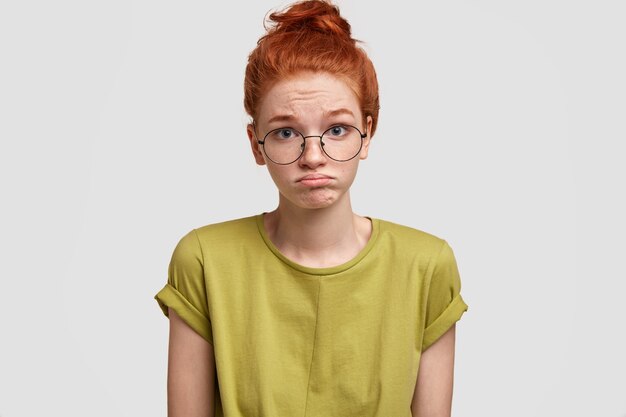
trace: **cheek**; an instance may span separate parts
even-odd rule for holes
[[[277,185],[282,184],[288,182],[291,177],[289,167],[287,166],[281,166],[273,165],[271,162],[267,165],[270,176]]]
[[[341,168],[342,168],[341,171],[342,175],[346,180],[350,179],[350,181],[352,181],[356,175],[358,168],[358,161],[359,161],[358,157],[350,161],[343,164]]]
[[[354,164],[351,164],[350,168],[347,173],[346,171],[345,177],[347,182],[349,182],[348,187],[350,187],[353,183],[357,174],[358,168],[358,163],[360,159],[358,157],[356,158],[355,159]]]

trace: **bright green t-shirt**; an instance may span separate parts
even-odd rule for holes
[[[167,283],[154,297],[166,316],[170,307],[194,330],[213,345],[217,371],[216,398],[216,417],[365,417],[411,417],[410,407],[414,392],[421,353],[447,331],[468,308],[460,294],[461,283],[453,251],[445,240],[417,229],[370,217],[373,229],[368,243],[352,260],[334,267],[316,268],[303,266],[285,257],[269,239],[263,224],[263,213],[254,216],[198,227],[182,237],[175,248],[169,266]]]

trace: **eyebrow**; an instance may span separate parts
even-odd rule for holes
[[[350,115],[354,117],[354,113],[350,110],[346,108],[342,108],[334,110],[333,110],[329,112],[324,112],[323,115],[326,116],[334,116],[342,114],[346,114]]]
[[[323,112],[323,117],[330,117],[345,114],[352,115],[350,116],[354,117],[354,113],[350,110],[346,108],[341,108],[333,110]],[[282,115],[277,115],[270,118],[267,123],[269,124],[273,122],[284,121],[292,121],[297,119],[296,115],[290,114],[284,114]]]

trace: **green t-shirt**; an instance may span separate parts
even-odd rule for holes
[[[154,296],[166,317],[170,306],[194,330],[213,345],[218,383],[216,387],[216,417],[331,417],[411,417],[410,407],[414,392],[421,353],[447,331],[469,309],[460,294],[461,283],[453,251],[445,240],[417,229],[370,217],[373,229],[369,241],[355,258],[338,266],[321,268],[305,267],[286,258],[269,239],[263,224],[263,213],[254,216],[203,226],[192,230],[180,239],[170,260],[167,284]]]

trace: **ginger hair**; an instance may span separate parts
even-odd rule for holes
[[[340,15],[339,8],[328,1],[320,0],[308,0],[294,3],[282,11],[271,13],[266,23],[266,34],[259,39],[256,47],[249,55],[245,73],[244,86],[244,108],[254,121],[258,114],[258,108],[265,93],[278,81],[302,72],[325,72],[338,77],[348,84],[358,99],[364,124],[367,116],[372,116],[371,137],[374,133],[378,122],[379,105],[378,82],[373,64],[363,49],[356,44],[362,42],[351,37],[351,25]]]

